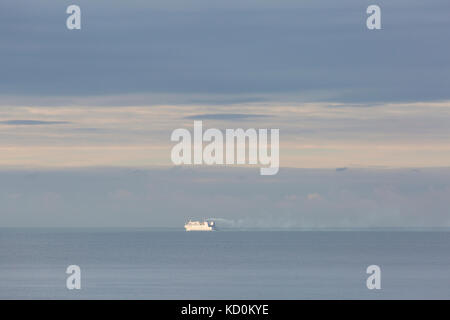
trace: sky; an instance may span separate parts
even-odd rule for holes
[[[220,216],[235,226],[271,226],[378,226],[399,225],[450,226],[447,210],[449,187],[442,179],[450,163],[450,81],[449,2],[445,0],[420,1],[414,0],[376,1],[381,8],[382,30],[366,29],[366,8],[375,1],[269,1],[265,0],[195,1],[46,1],[5,0],[0,3],[0,161],[2,197],[0,224],[13,226],[122,225],[177,225],[181,219],[204,209],[205,204],[223,206],[220,192],[211,201],[202,183],[192,183],[190,198],[166,206],[168,199],[157,190],[151,198],[142,195],[155,181],[182,199],[184,191],[173,186],[196,180],[173,168],[170,157],[172,131],[178,128],[192,129],[194,120],[203,120],[205,128],[280,128],[280,174],[272,178],[281,183],[278,198],[271,199],[272,188],[262,189],[258,196],[273,200],[273,206],[259,201],[250,189],[259,183],[254,169],[229,167],[192,169],[207,180],[208,189],[237,188],[241,194],[222,195],[233,208]],[[81,30],[67,30],[66,9],[71,3],[81,6]],[[107,219],[108,212],[117,211],[105,205],[105,201],[130,210],[130,217],[120,215]],[[279,215],[258,219],[260,209],[281,212],[278,203],[292,199]],[[245,189],[238,180],[223,181],[222,175],[240,176],[241,169],[249,183]],[[429,218],[419,217],[412,208],[421,208],[432,202]],[[136,199],[123,207],[113,195],[117,193]],[[99,188],[88,188],[78,175],[99,182]],[[112,178],[125,181],[114,189],[107,183]],[[339,196],[326,186],[335,184],[346,196]],[[350,176],[351,169],[336,173],[336,167],[363,170]],[[29,174],[38,176],[36,184],[28,184]],[[305,169],[310,170],[309,182],[302,181]],[[136,170],[144,176],[138,180],[130,173]],[[81,214],[80,198],[88,205]],[[52,203],[46,210],[40,201]],[[311,201],[321,202],[320,206],[310,206]],[[381,197],[375,190],[387,189]],[[308,189],[310,182],[319,186]],[[64,210],[64,217],[54,216]]]

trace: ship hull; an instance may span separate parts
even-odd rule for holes
[[[185,229],[187,232],[194,231],[215,231],[215,230],[211,228],[207,228],[191,227],[186,227],[185,225]]]

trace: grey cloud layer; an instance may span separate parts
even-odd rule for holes
[[[382,31],[370,32],[365,27],[365,9],[373,1],[226,1],[214,2],[201,0],[197,1],[76,1],[82,7],[82,31],[68,31],[65,27],[65,8],[73,3],[49,1],[14,1],[2,1],[0,13],[0,71],[0,95],[99,95],[145,93],[202,94],[241,94],[243,100],[258,99],[258,94],[317,95],[314,99],[324,99],[323,92],[332,93],[331,97],[324,97],[335,101],[376,101],[449,99],[450,46],[448,40],[450,2],[444,0],[424,1],[377,1],[382,9]]]

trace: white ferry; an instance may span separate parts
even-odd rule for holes
[[[205,221],[199,222],[201,221],[194,221],[190,220],[185,224],[184,228],[185,226],[186,231],[214,231],[216,230],[214,221]]]

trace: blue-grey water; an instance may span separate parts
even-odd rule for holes
[[[259,231],[187,232],[166,230],[112,229],[0,229],[0,298],[5,299],[240,299],[450,299],[450,232],[362,231]],[[82,290],[67,290],[66,285],[66,267],[73,264],[80,265]],[[368,290],[366,286],[366,267],[373,264],[379,265],[381,269],[381,290]]]

